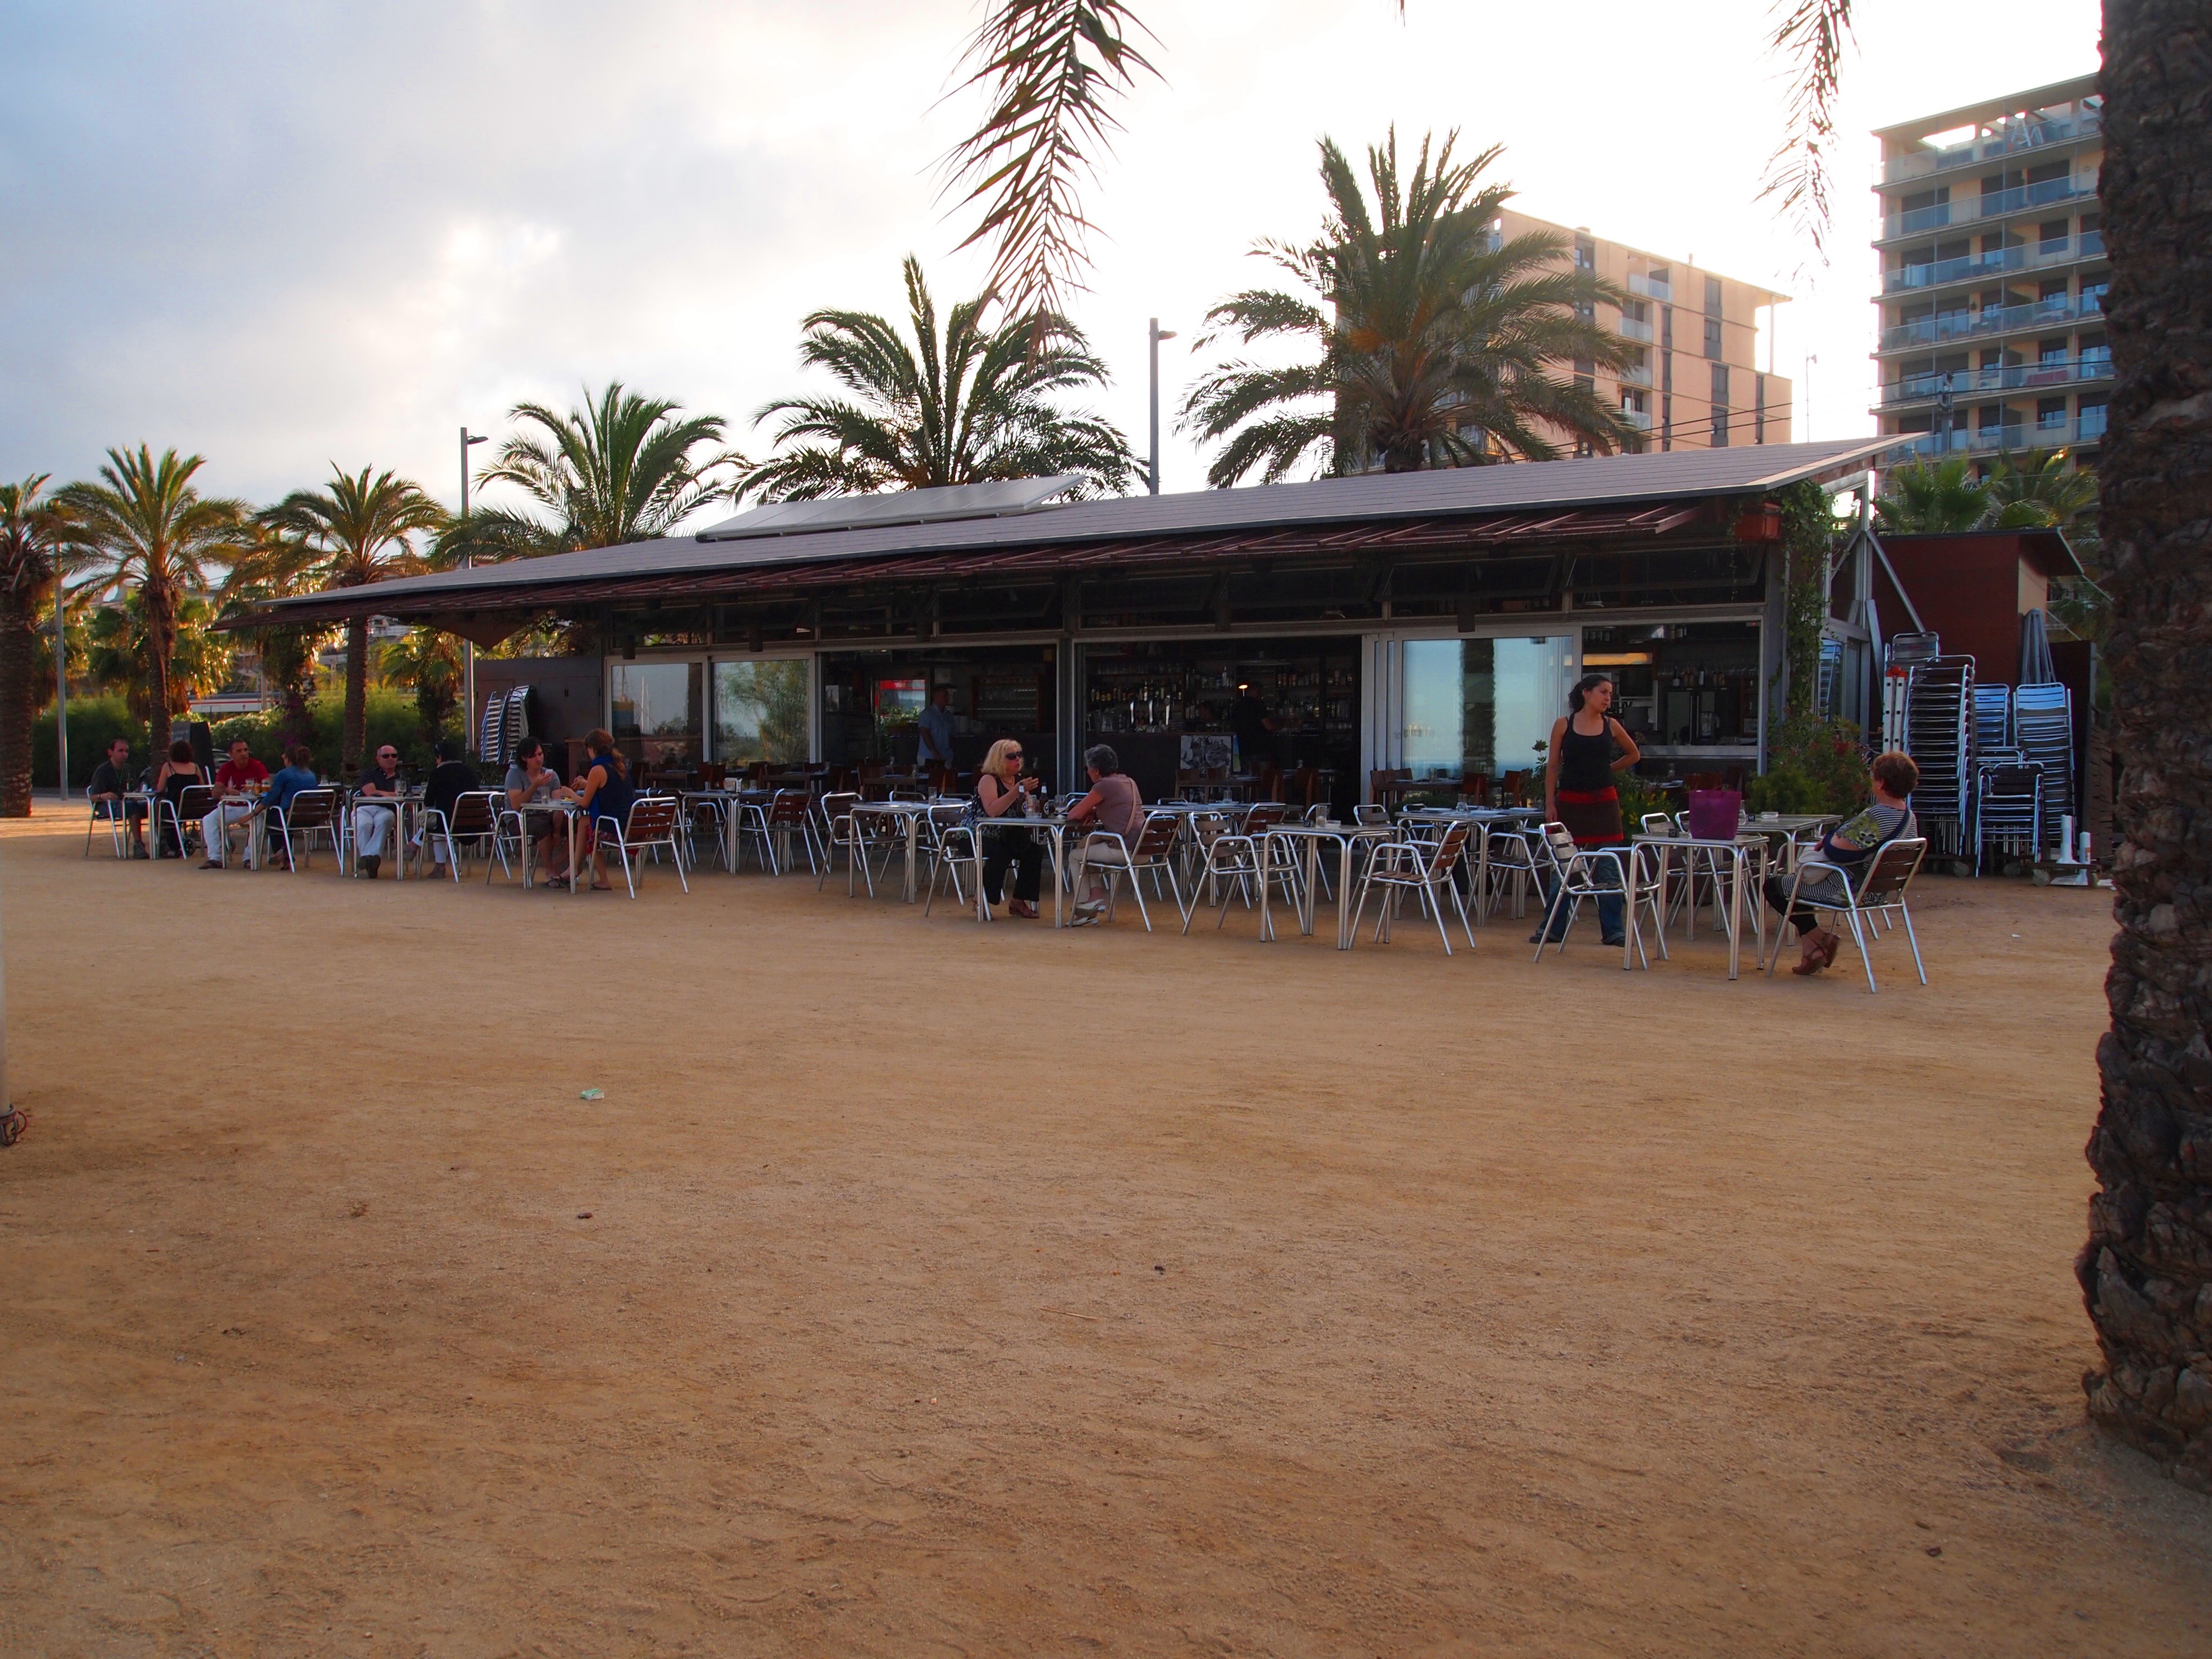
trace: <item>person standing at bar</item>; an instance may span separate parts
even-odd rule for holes
[[[1637,764],[1641,752],[1624,726],[1609,714],[1615,688],[1609,676],[1591,672],[1577,682],[1569,693],[1569,714],[1554,723],[1547,754],[1545,780],[1546,818],[1564,824],[1580,849],[1624,848],[1626,838],[1613,775]],[[1597,902],[1603,944],[1619,947],[1624,939],[1624,907],[1621,896],[1601,896]],[[1548,934],[1541,926],[1530,942],[1563,937],[1567,912],[1563,905]],[[1609,874],[1601,866],[1598,880],[1607,882]],[[1547,900],[1551,898],[1551,879],[1547,878]]]
[[[919,716],[916,774],[931,778],[940,771],[951,771],[954,766],[955,719],[951,708],[951,687],[938,686],[930,704]]]

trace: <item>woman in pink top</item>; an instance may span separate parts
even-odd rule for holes
[[[1082,861],[1090,872],[1085,897],[1076,905],[1073,922],[1084,926],[1098,921],[1105,908],[1103,883],[1094,866],[1125,866],[1128,848],[1133,848],[1143,826],[1145,815],[1141,794],[1133,780],[1119,769],[1118,757],[1112,747],[1100,744],[1085,750],[1084,759],[1091,782],[1090,791],[1068,811],[1070,823],[1089,823],[1121,838],[1119,842],[1094,837],[1086,843]]]

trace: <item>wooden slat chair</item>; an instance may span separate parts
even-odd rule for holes
[[[1148,814],[1133,846],[1115,832],[1102,830],[1092,831],[1073,866],[1085,876],[1094,868],[1104,876],[1108,895],[1106,921],[1112,921],[1118,892],[1118,877],[1126,872],[1147,933],[1153,931],[1142,890],[1141,876],[1149,872],[1154,875],[1156,885],[1163,873],[1187,927],[1191,908],[1183,898],[1173,858],[1182,827],[1180,815],[1173,813]],[[1089,866],[1087,854],[1090,845],[1101,842],[1110,843],[1121,854],[1117,863]]]
[[[621,860],[630,896],[636,897],[635,854],[641,865],[644,854],[665,846],[669,851],[684,890],[689,892],[678,826],[678,801],[672,796],[649,796],[634,799],[625,822],[618,825],[611,819],[600,820],[594,827],[599,846],[612,848]]]
[[[1862,957],[1870,994],[1878,992],[1867,938],[1871,930],[1862,926],[1861,916],[1895,915],[1903,921],[1921,984],[1929,983],[1909,909],[1910,888],[1923,861],[1929,844],[1925,838],[1910,837],[1882,843],[1854,877],[1853,869],[1813,858],[1802,860],[1793,878],[1785,916],[1800,904],[1799,891],[1810,872],[1816,882],[1828,872],[1838,875],[1848,902],[1838,905],[1830,898],[1808,897],[1802,902],[1808,908],[1832,909],[1845,918]],[[1766,963],[1766,974],[1770,978],[1781,954],[1784,928],[1777,926],[1775,949]]]
[[[1470,950],[1475,945],[1469,915],[1452,875],[1462,858],[1472,826],[1463,821],[1452,823],[1433,846],[1412,840],[1382,843],[1376,848],[1357,892],[1352,932],[1354,939],[1363,921],[1370,891],[1382,890],[1374,938],[1378,943],[1389,938],[1393,911],[1399,897],[1408,890],[1417,894],[1424,909],[1434,917],[1447,955],[1453,954],[1442,901],[1448,893],[1461,921]]]
[[[270,808],[268,814],[270,828],[283,848],[288,866],[295,873],[310,864],[314,836],[326,836],[334,858],[342,861],[341,830],[338,817],[339,793],[336,788],[322,787],[299,792],[287,808]]]
[[[188,856],[195,838],[202,837],[202,820],[215,809],[222,793],[209,785],[197,784],[185,787],[174,799],[159,798],[154,802],[156,854],[161,848],[161,827],[165,819],[174,836],[179,856]],[[203,856],[209,856],[203,848]]]
[[[512,867],[507,866],[504,843],[498,833],[499,813],[505,799],[504,792],[471,791],[458,796],[450,815],[438,809],[428,809],[425,815],[424,836],[426,849],[441,840],[445,846],[447,866],[455,884],[459,883],[459,843],[465,842],[482,851],[489,845],[489,857],[495,857],[512,879]],[[488,857],[486,883],[489,881],[489,865]]]

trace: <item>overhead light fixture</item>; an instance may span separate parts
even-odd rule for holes
[[[1613,653],[1586,653],[1583,659],[1585,667],[1613,667],[1636,665],[1642,666],[1650,665],[1654,659],[1650,652],[1616,652]]]

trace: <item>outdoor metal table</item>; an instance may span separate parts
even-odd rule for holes
[[[702,801],[714,805],[720,824],[726,870],[735,874],[743,805],[750,803],[757,804],[772,799],[772,791],[751,788],[711,787],[678,791],[679,811],[688,823],[694,804]]]
[[[532,874],[536,837],[530,833],[530,816],[562,816],[567,820],[568,876],[572,893],[581,893],[589,886],[588,880],[579,884],[578,822],[582,814],[576,802],[550,799],[526,801],[521,806],[508,809],[521,817],[523,831],[520,854],[524,888],[532,887]]]
[[[930,810],[924,803],[882,801],[857,803],[851,810],[854,815],[893,818],[903,820],[905,859],[902,900],[911,905],[917,897],[917,856],[920,821]]]
[[[1798,815],[1785,814],[1742,821],[1739,834],[1753,834],[1779,841],[1784,853],[1780,872],[1786,874],[1793,872],[1809,840],[1816,844],[1820,836],[1845,820],[1842,814]]]
[[[214,848],[206,849],[213,860],[227,869],[228,851],[228,830],[235,823],[244,824],[247,842],[243,854],[248,869],[258,869],[263,860],[266,822],[265,814],[252,810],[234,821],[226,814],[222,823],[222,832]],[[217,810],[240,803],[257,810],[264,797],[260,791],[231,789],[217,797]]]
[[[1297,909],[1302,935],[1313,933],[1320,842],[1326,838],[1338,842],[1340,867],[1336,896],[1338,914],[1337,950],[1350,951],[1352,947],[1350,902],[1353,844],[1359,841],[1386,842],[1397,838],[1396,830],[1378,825],[1339,824],[1280,824],[1267,830],[1265,838],[1304,842],[1304,884]],[[1263,847],[1260,879],[1261,939],[1272,941],[1274,938]]]
[[[1658,852],[1656,876],[1658,902],[1654,912],[1663,939],[1664,910],[1671,854],[1676,850],[1706,854],[1711,860],[1713,879],[1721,882],[1720,860],[1729,860],[1729,870],[1726,881],[1729,902],[1722,921],[1729,946],[1729,980],[1739,978],[1741,939],[1747,890],[1754,861],[1764,874],[1767,844],[1758,836],[1741,836],[1732,841],[1641,835],[1631,838],[1631,855],[1623,860],[1626,926],[1624,929],[1623,970],[1632,967],[1640,860],[1634,849],[1650,848]],[[1756,890],[1749,894],[1752,927],[1763,953],[1764,920]],[[1686,934],[1694,937],[1696,908],[1693,891],[1686,907]]]
[[[1062,814],[1035,818],[1024,817],[1011,823],[1005,819],[993,820],[992,826],[976,825],[972,838],[975,908],[978,921],[991,921],[989,908],[983,892],[984,836],[988,827],[1023,828],[1040,831],[1047,835],[1054,895],[1054,925],[1055,928],[1067,927],[1066,910],[1067,885],[1065,860],[1065,837],[1070,828],[1088,829],[1089,825],[1077,825]]]

